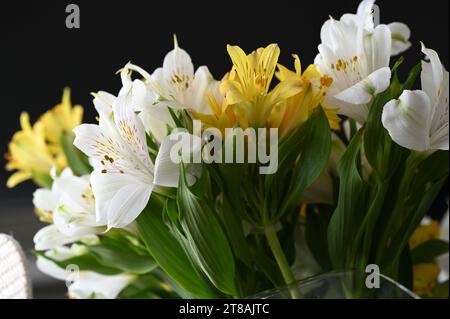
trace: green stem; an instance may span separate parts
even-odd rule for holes
[[[295,282],[295,278],[290,267],[286,257],[283,251],[275,230],[273,224],[267,224],[264,228],[265,235],[272,252],[280,269],[285,282],[289,286]],[[289,287],[290,294],[293,299],[300,299],[300,294],[294,287]]]

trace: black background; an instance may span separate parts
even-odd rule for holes
[[[85,107],[85,121],[94,122],[94,112],[90,92],[104,90],[116,94],[120,86],[120,78],[114,73],[130,60],[150,72],[162,64],[164,56],[173,46],[172,34],[176,32],[181,47],[190,53],[195,66],[206,65],[218,80],[231,66],[225,48],[226,44],[237,44],[247,51],[275,42],[281,46],[281,63],[292,65],[291,53],[299,53],[303,66],[312,63],[317,52],[321,24],[331,15],[336,18],[347,12],[356,12],[359,1],[251,1],[126,1],[72,1],[80,6],[81,16],[81,29],[67,29],[65,25],[67,1],[0,1],[0,113],[0,153],[4,154],[7,150],[7,143],[15,131],[19,129],[19,113],[24,110],[29,112],[33,122],[42,113],[59,102],[63,87],[69,85],[72,89],[72,101]],[[449,62],[449,2],[445,0],[428,0],[424,1],[378,1],[381,11],[381,23],[397,21],[405,22],[411,28],[413,48],[403,54],[406,60],[402,68],[404,73],[422,58],[419,41],[436,50],[447,69]],[[30,200],[34,187],[31,182],[24,183],[11,190],[6,189],[6,180],[10,173],[0,169],[0,199],[29,196]],[[5,166],[3,155],[0,165]]]

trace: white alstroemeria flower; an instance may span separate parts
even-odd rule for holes
[[[135,279],[133,275],[124,273],[115,275],[104,275],[89,271],[80,271],[76,273],[72,271],[67,271],[57,265],[52,261],[41,256],[38,256],[36,264],[38,269],[47,275],[57,279],[69,282],[68,293],[71,298],[84,299],[113,299],[117,297],[119,293]],[[47,251],[45,255],[55,260],[64,260],[80,254],[74,246],[70,247],[60,247]]]
[[[333,82],[323,102],[324,106],[337,109],[339,114],[345,115],[361,123],[365,123],[369,109],[369,104],[375,95],[383,91],[389,86],[391,73],[389,65],[392,41],[390,28],[385,25],[371,25],[367,22],[372,19],[372,12],[366,9],[374,4],[372,0],[364,3],[364,10],[360,9],[357,15],[345,15],[338,21],[331,18],[325,22],[321,30],[321,43],[318,48],[319,53],[315,60],[320,72],[333,78]]]
[[[66,169],[59,177],[54,179],[52,186],[52,191],[60,196],[58,205],[54,212],[53,218],[55,224],[62,233],[69,236],[79,236],[102,233],[106,230],[105,224],[96,220],[95,207],[95,201],[90,182],[90,175],[78,177],[73,175],[70,169]]]
[[[128,63],[120,72],[122,83],[122,87],[119,93],[119,96],[124,96],[130,100],[129,103],[142,121],[146,132],[151,133],[157,142],[161,142],[163,138],[167,136],[168,132],[168,127],[176,127],[168,109],[168,106],[157,102],[159,97],[153,90],[149,82],[151,76],[141,68],[135,65]],[[138,79],[132,80],[131,77],[133,71],[139,73],[143,78],[142,80]]]
[[[37,189],[33,195],[33,202],[37,210],[47,217],[52,219],[58,231],[69,238],[99,233],[103,232],[105,229],[104,225],[96,221],[95,216],[95,208],[94,199],[89,180],[89,174],[81,177],[74,176],[70,168],[66,168],[59,176],[54,176],[54,179],[51,190],[43,189]]]
[[[379,13],[375,13],[375,9],[374,6],[375,0],[363,0],[359,5],[356,14],[344,14],[341,19],[345,21],[354,20],[358,25],[362,24],[368,32],[373,32],[374,29],[378,24],[374,15]],[[406,24],[399,22],[394,22],[387,24],[387,26],[391,32],[391,37],[392,41],[391,52],[390,51],[391,56],[400,54],[410,48],[411,44],[409,40],[411,33],[409,28]]]
[[[422,44],[422,51],[430,61],[422,61],[422,67],[421,78],[422,90],[416,90],[412,91],[408,90],[403,91],[398,100],[392,100],[384,106],[382,117],[382,122],[392,139],[398,144],[409,149],[420,151],[449,150],[449,73],[445,69],[442,64],[437,53],[433,50],[425,48]]]
[[[96,221],[107,225],[108,229],[112,227],[120,228],[129,225],[140,214],[147,204],[154,186],[153,181],[153,165],[147,149],[146,136],[142,123],[124,96],[119,96],[113,106],[113,114],[106,116],[100,115],[99,124],[82,124],[74,129],[76,136],[74,144],[89,157],[94,166],[94,170],[91,175],[91,184],[95,199]]]
[[[155,70],[151,76],[149,83],[158,96],[157,104],[165,105],[177,109],[188,109],[199,113],[208,114],[212,114],[205,93],[209,86],[214,80],[207,67],[203,66],[199,67],[194,74],[194,68],[190,56],[186,51],[179,47],[175,37],[174,45],[174,49],[166,55],[163,62],[163,66]]]
[[[82,299],[115,299],[123,289],[129,285],[135,278],[135,276],[128,274],[104,275],[89,271],[81,271],[79,274],[79,278],[72,283],[69,287],[69,295],[71,298]]]
[[[201,174],[201,163],[192,163],[196,157],[201,160],[201,150],[202,142],[200,137],[184,132],[173,132],[162,141],[155,163],[154,183],[158,185],[169,187],[178,187],[179,181],[180,163],[182,160],[185,164],[186,179],[189,185],[194,184],[197,179]]]

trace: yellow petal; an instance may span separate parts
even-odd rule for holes
[[[413,266],[413,273],[414,281],[413,290],[420,296],[431,296],[432,290],[436,284],[440,271],[439,267],[437,265],[430,263],[421,263]]]
[[[31,172],[19,171],[17,172],[16,172],[9,177],[6,184],[8,188],[12,188],[24,181],[31,178],[32,175]]]

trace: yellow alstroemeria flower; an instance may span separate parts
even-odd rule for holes
[[[50,180],[49,171],[55,163],[55,160],[47,145],[45,135],[45,130],[42,122],[37,122],[31,127],[28,113],[24,112],[20,115],[21,130],[15,133],[9,145],[9,149],[6,158],[8,161],[6,168],[8,171],[17,170],[14,174],[10,176],[7,182],[7,187],[11,188],[28,179],[33,178],[40,186],[49,186],[45,184]]]
[[[313,112],[315,108],[319,106],[325,95],[333,80],[329,77],[320,73],[315,65],[309,65],[306,70],[302,73],[301,64],[298,55],[293,54],[295,71],[292,71],[281,65],[278,65],[278,72],[276,72],[276,76],[280,81],[281,84],[288,82],[300,89],[296,94],[290,97],[283,103],[279,104],[272,112],[269,119],[269,125],[272,127],[279,127],[280,131],[280,136],[284,136],[289,132],[306,121]],[[336,113],[332,109],[323,108],[329,120],[331,129],[338,129],[340,120]]]
[[[433,288],[436,286],[437,280],[440,272],[440,268],[436,264],[428,263],[420,263],[413,266],[413,276],[414,280],[413,289],[416,294],[420,296],[424,296],[431,297]]]
[[[432,296],[432,290],[435,286],[441,269],[434,263],[420,263],[413,266],[413,273],[414,283],[413,288],[414,292],[420,296]],[[429,224],[423,225],[417,228],[409,240],[409,245],[410,249],[413,249],[426,241],[440,238],[440,227],[438,221],[432,220]]]
[[[42,115],[39,121],[43,123],[46,138],[49,143],[49,146],[56,156],[63,154],[60,144],[60,139],[62,134],[65,133],[73,134],[73,129],[81,123],[83,115],[83,107],[79,105],[72,106],[70,95],[70,88],[65,88],[63,92],[61,103],[57,105]]]
[[[237,122],[237,119],[232,109],[227,107],[227,102],[221,94],[218,88],[219,82],[216,82],[206,93],[206,99],[211,110],[212,110],[212,114],[207,114],[195,112],[192,112],[193,118],[202,121],[203,127],[204,129],[209,128],[216,128],[220,130],[223,137],[226,128],[230,128],[234,127]],[[229,76],[227,75],[224,79],[225,79]]]
[[[20,115],[21,130],[15,133],[9,145],[8,152],[6,155],[7,162],[6,169],[9,171],[17,171],[10,176],[7,182],[7,187],[11,188],[26,180],[31,179],[40,186],[48,187],[51,183],[50,171],[54,166],[58,172],[67,166],[67,161],[59,142],[63,132],[72,132],[73,128],[81,123],[83,110],[81,106],[72,107],[70,100],[70,89],[65,89],[61,103],[45,113],[32,127],[28,113],[24,112]]]
[[[268,118],[273,108],[289,97],[297,94],[300,88],[296,87],[293,82],[280,83],[274,88],[270,90],[271,83],[275,70],[280,52],[280,50],[276,44],[271,44],[264,48],[260,48],[248,55],[238,46],[227,46],[227,50],[233,63],[233,67],[227,79],[221,82],[221,91],[226,100],[225,108],[231,107],[238,121],[240,126],[244,128],[251,127],[257,128],[262,127],[266,127]]]

